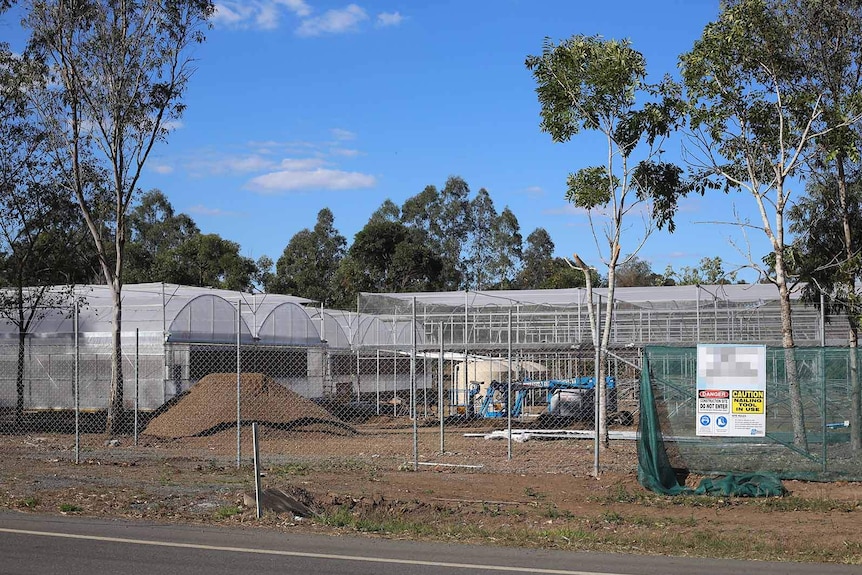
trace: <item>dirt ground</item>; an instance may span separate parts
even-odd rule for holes
[[[412,429],[383,418],[356,427],[356,434],[316,430],[264,429],[259,436],[264,488],[280,488],[310,506],[316,514],[306,518],[269,511],[259,520],[243,495],[254,491],[250,429],[242,428],[242,467],[235,467],[236,429],[227,428],[207,436],[166,439],[142,435],[136,447],[129,436],[112,442],[99,435],[83,436],[80,464],[74,464],[74,436],[59,434],[0,435],[0,506],[28,513],[58,513],[147,519],[154,521],[242,525],[293,532],[354,533],[380,537],[442,540],[484,544],[656,554],[862,564],[862,484],[785,482],[787,497],[760,499],[655,495],[637,485],[636,450],[634,441],[614,441],[601,455],[601,479],[592,478],[593,443],[585,440],[530,441],[513,445],[513,459],[509,461],[506,441],[463,436],[469,429],[454,430],[446,436],[442,453],[437,429],[421,428],[419,436],[420,468],[413,472]]]

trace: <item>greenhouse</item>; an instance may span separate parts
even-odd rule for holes
[[[590,304],[603,316],[607,289],[595,289],[592,305],[585,289],[389,294],[360,294],[357,312],[325,309],[311,300],[300,297],[154,283],[126,285],[123,289],[123,350],[124,404],[144,410],[156,410],[211,373],[264,373],[296,393],[309,398],[340,396],[378,405],[412,399],[406,394],[421,390],[425,405],[443,391],[455,403],[462,403],[480,362],[504,360],[512,369],[489,371],[495,378],[568,378],[592,374],[594,366],[589,315]],[[8,319],[0,325],[0,409],[9,409],[21,400],[28,411],[73,408],[72,382],[78,378],[80,409],[95,411],[107,408],[111,375],[111,292],[105,285],[76,286],[61,308],[38,310],[23,339],[23,379],[16,387],[19,359],[19,328]],[[700,342],[781,343],[780,307],[774,285],[732,285],[617,288],[614,306],[608,372],[623,381],[635,381],[642,348],[647,345],[689,345]],[[798,290],[793,293],[793,323],[797,345],[843,345],[847,320],[824,317],[819,309],[801,302]],[[491,374],[477,382],[487,388]]]

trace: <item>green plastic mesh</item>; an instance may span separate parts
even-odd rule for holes
[[[858,351],[845,348],[767,348],[766,437],[704,437],[696,435],[696,371],[697,349],[693,347],[648,347],[645,351],[640,389],[640,420],[638,477],[641,484],[654,491],[671,494],[687,492],[682,480],[688,473],[725,477],[700,486],[700,492],[745,495],[763,492],[773,496],[781,479],[798,479],[820,481],[862,481],[862,436],[858,419],[860,395],[855,366],[859,365]],[[788,382],[792,377],[787,368],[794,363],[801,393],[806,441],[794,441]]]

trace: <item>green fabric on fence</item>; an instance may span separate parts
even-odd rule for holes
[[[640,484],[651,491],[671,495],[679,494],[688,491],[685,487],[680,485],[677,479],[676,474],[669,461],[662,437],[657,410],[649,375],[649,363],[648,356],[644,355],[643,360],[640,387],[640,413],[638,443],[638,479]]]
[[[719,478],[704,478],[695,490],[679,483],[676,473],[669,460],[662,435],[657,408],[650,376],[649,355],[644,354],[640,386],[640,418],[638,440],[638,479],[640,484],[651,491],[668,495],[688,494],[751,497],[781,496],[787,493],[778,475],[770,473],[729,473]]]
[[[762,473],[731,473],[719,478],[704,478],[693,492],[698,495],[709,495],[751,497],[776,497],[785,495],[787,492],[778,476],[774,474]]]

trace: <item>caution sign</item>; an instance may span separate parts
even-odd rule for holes
[[[755,414],[759,415],[765,413],[765,392],[762,390],[732,390],[732,414]]]

